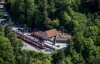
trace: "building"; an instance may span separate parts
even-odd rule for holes
[[[68,34],[63,32],[59,32],[59,35],[56,36],[56,38],[55,42],[59,43],[63,42],[61,43],[66,43],[67,41],[67,40],[71,38],[71,35]]]
[[[53,41],[54,41],[57,35],[59,34],[57,30],[55,29],[50,29],[52,30],[45,31],[46,37],[46,39]]]
[[[32,33],[32,35],[40,39],[45,39],[51,41],[55,43],[63,43],[67,42],[67,40],[71,38],[71,35],[70,35],[66,33],[60,32],[62,31],[58,31],[55,29],[50,29],[52,30],[43,31],[45,32],[41,31],[36,31]]]
[[[46,34],[44,32],[40,31],[36,31],[32,33],[32,35],[38,38],[42,39],[46,39]]]
[[[56,29],[52,29],[50,30],[42,32],[44,31],[36,31],[38,30],[34,31],[33,31],[32,35],[33,33],[33,36],[39,37],[37,38],[47,39],[51,39],[52,37],[56,37],[58,35],[58,31]]]

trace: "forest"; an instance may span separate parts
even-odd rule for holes
[[[60,50],[55,53],[51,55],[46,54],[42,53],[34,52],[36,51],[21,50],[21,48],[23,45],[21,40],[17,38],[15,33],[14,32],[10,32],[11,24],[11,22],[8,22],[9,25],[7,27],[3,28],[1,24],[0,27],[0,64],[100,64],[100,1],[98,0],[6,0],[6,6],[5,4],[6,10],[10,13],[13,22],[19,25],[26,25],[26,26],[31,28],[32,29],[36,28],[42,30],[52,29],[55,28],[59,30],[63,30],[68,33],[72,35],[72,37],[69,41],[68,39],[68,44],[69,44],[67,48],[63,50]]]

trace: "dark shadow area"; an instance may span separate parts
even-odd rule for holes
[[[99,12],[100,8],[99,10],[99,0],[81,0],[81,5],[79,7],[82,13],[88,13],[95,14],[93,13]]]

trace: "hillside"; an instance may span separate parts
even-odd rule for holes
[[[6,0],[6,4],[5,5],[6,11],[8,11],[12,19],[8,20],[8,26],[4,27],[3,28],[1,24],[0,26],[0,39],[1,37],[0,44],[0,63],[5,64],[100,64],[100,1],[98,0]],[[21,48],[23,45],[21,40],[17,38],[15,33],[10,31],[11,25],[10,21],[11,23],[12,21],[15,25],[29,27],[31,30],[36,29],[45,31],[51,29],[55,29],[63,31],[68,33],[73,37],[67,41],[68,47],[65,48],[65,49],[57,51],[56,53],[50,55],[42,53],[40,53],[32,51],[25,50],[21,50]],[[0,17],[2,17],[2,14],[0,14]]]

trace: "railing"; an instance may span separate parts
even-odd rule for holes
[[[45,48],[45,45],[39,44],[39,43],[32,40],[28,38],[17,33],[17,37],[18,37],[27,42],[40,48],[43,49]]]

